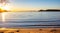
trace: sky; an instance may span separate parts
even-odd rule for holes
[[[10,2],[11,6],[11,10],[12,9],[15,11],[21,11],[30,10],[34,10],[47,9],[60,9],[60,0],[11,0]]]

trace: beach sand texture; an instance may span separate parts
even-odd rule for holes
[[[12,28],[8,28],[4,29],[0,29],[0,33],[60,33],[60,28],[20,28],[16,29]]]

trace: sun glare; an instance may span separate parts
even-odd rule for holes
[[[8,4],[4,5],[0,4],[0,12],[3,12],[1,13],[2,15],[2,22],[5,22],[5,14],[6,16],[5,9],[7,12],[10,11],[10,6]]]
[[[2,9],[5,10],[10,10],[7,6],[3,6]]]
[[[1,6],[0,4],[0,8],[3,10],[5,10],[9,11],[10,9],[9,5],[7,5]]]

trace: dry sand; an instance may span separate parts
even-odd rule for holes
[[[0,28],[0,33],[60,33],[60,28],[20,28],[16,29],[12,28]]]

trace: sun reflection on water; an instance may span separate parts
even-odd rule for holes
[[[5,17],[6,13],[2,13],[2,22],[5,22]]]

